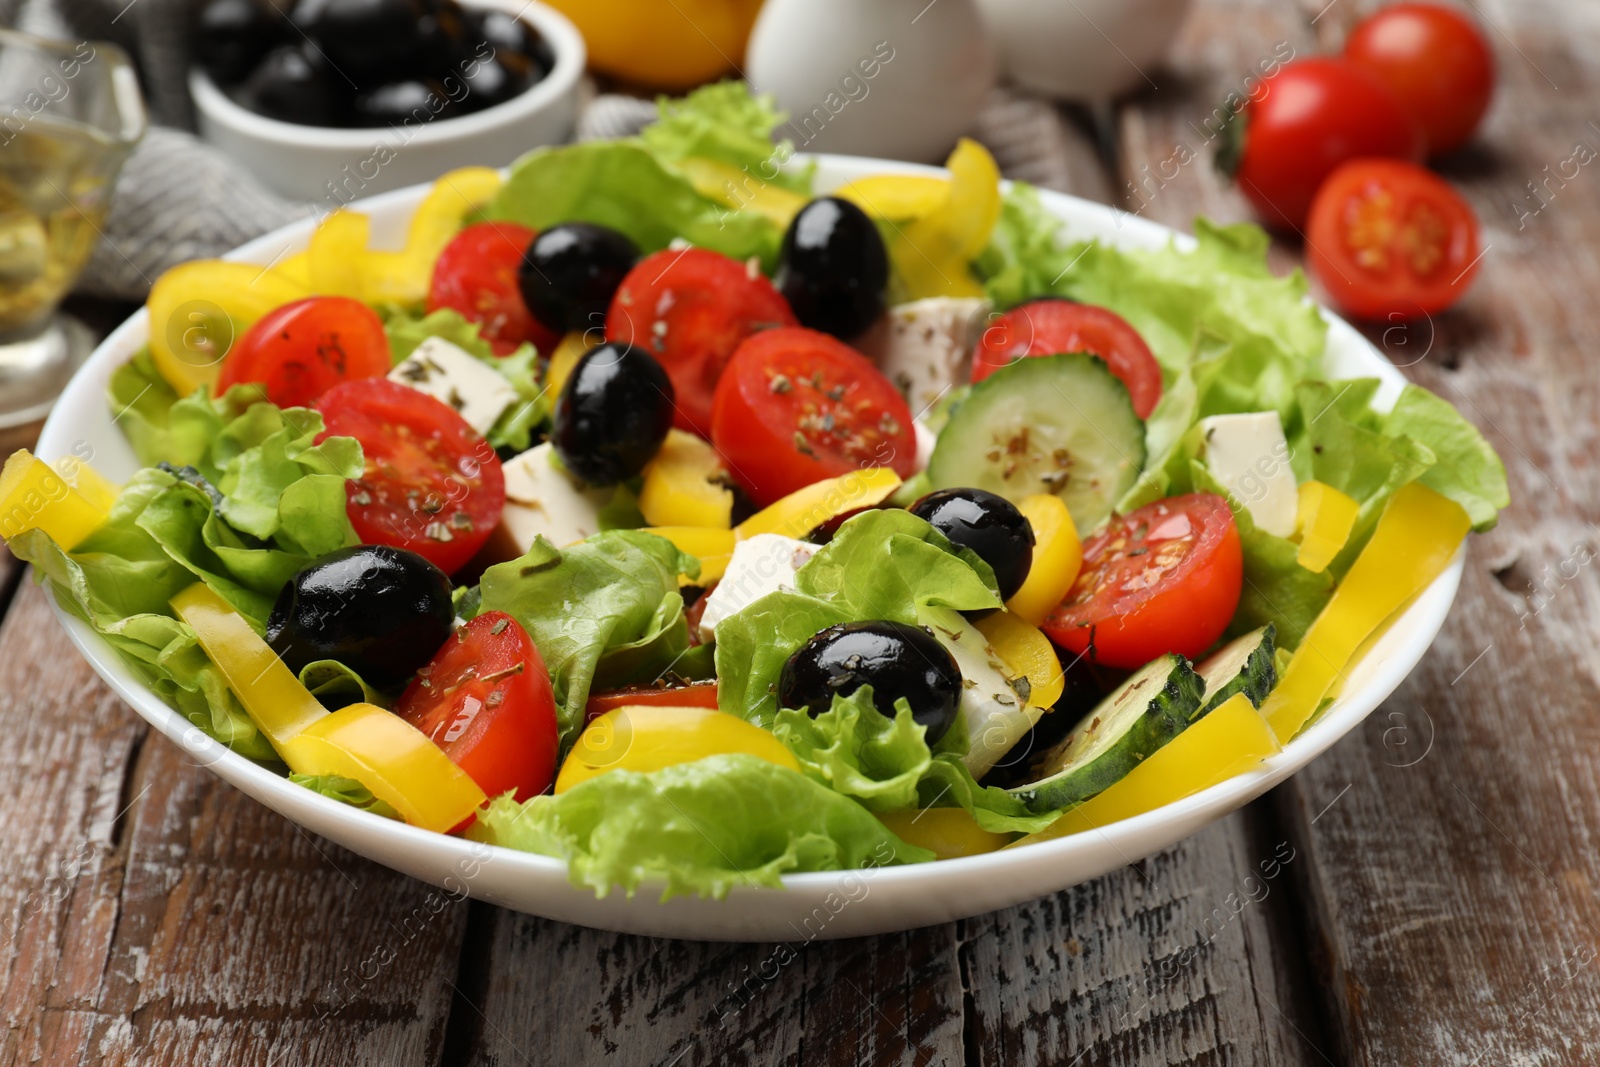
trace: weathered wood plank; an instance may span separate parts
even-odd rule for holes
[[[0,1064],[52,1062],[271,1064],[292,1063],[434,1064],[439,1060],[467,908],[429,888],[313,838],[225,784],[164,739],[155,736],[67,649],[39,588],[29,580],[0,631],[0,784],[0,899],[5,977],[0,990]]]

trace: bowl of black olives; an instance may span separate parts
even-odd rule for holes
[[[586,60],[583,38],[563,14],[528,0],[205,0],[195,11],[189,80],[201,135],[241,161],[264,184],[285,196],[326,201],[334,208],[351,200],[433,179],[452,168],[469,165],[504,166],[531,148],[566,140],[575,122],[578,82]]]

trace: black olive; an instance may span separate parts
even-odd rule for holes
[[[506,12],[487,10],[468,13],[468,33],[473,40],[486,42],[496,53],[512,53],[533,59],[536,45],[541,39],[537,31],[523,21]]]
[[[344,119],[345,95],[325,60],[313,46],[301,42],[278,46],[268,53],[243,87],[242,100],[246,107],[269,118],[308,125],[323,126],[339,125]]]
[[[584,222],[568,222],[545,229],[528,245],[519,274],[520,289],[530,312],[550,329],[560,332],[603,326],[610,301],[619,285],[639,257],[639,249],[627,236],[606,227]]]
[[[531,60],[519,53],[497,52],[488,59],[476,59],[466,68],[471,72],[461,75],[470,89],[464,103],[472,110],[486,108],[508,101],[523,92],[534,81],[534,68]]]
[[[421,41],[418,59],[420,71],[440,77],[462,78],[464,69],[460,61],[467,46],[467,13],[453,0],[434,0],[418,25],[418,34]],[[464,99],[462,104],[471,104]],[[473,110],[469,105],[465,110]]]
[[[423,0],[299,0],[290,16],[295,25],[318,45],[342,77],[354,80],[359,87],[407,73],[424,45],[423,23],[430,10]]]
[[[399,126],[409,120],[415,123],[427,122],[434,118],[447,118],[461,112],[460,106],[448,96],[444,86],[436,80],[414,78],[387,84],[356,95],[353,106],[352,124],[361,127]]]
[[[792,219],[783,240],[775,282],[802,325],[844,339],[858,335],[883,313],[889,272],[888,257],[881,237],[873,221],[857,206],[839,198],[823,197],[812,200]]]
[[[996,494],[976,488],[954,488],[935,491],[920,498],[907,510],[927,521],[957,546],[970,548],[993,569],[1002,601],[1009,599],[1021,587],[1031,567],[1035,537],[1030,523],[1011,502]]]
[[[348,666],[368,682],[381,687],[395,687],[428,662],[450,635],[454,617],[450,580],[444,572],[415,553],[388,546],[362,545],[331,552],[295,575],[281,590],[268,621],[267,642],[296,674],[309,663],[330,658]]]
[[[922,628],[891,621],[870,621],[835,625],[816,634],[787,660],[780,674],[778,697],[782,708],[807,710],[813,718],[831,709],[834,695],[847,696],[863,685],[871,685],[874,706],[883,714],[893,717],[896,698],[905,698],[916,722],[926,727],[925,741],[935,744],[955,721],[962,689],[962,676],[953,656]]]
[[[562,387],[553,415],[551,441],[561,461],[574,476],[591,485],[611,485],[638,474],[659,449],[674,421],[674,387],[661,365],[643,349],[616,343],[605,343],[580,356]]]
[[[211,0],[196,17],[194,53],[198,63],[218,84],[231,85],[243,82],[269,50],[285,40],[288,24],[268,0]]]

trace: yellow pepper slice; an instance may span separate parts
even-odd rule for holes
[[[675,165],[702,196],[722,204],[733,211],[748,210],[771,221],[781,228],[785,228],[808,200],[800,194],[762,180],[759,176],[720,161],[698,157],[689,157],[677,161]]]
[[[393,713],[371,704],[357,703],[324,715],[278,747],[286,762],[296,773],[311,775],[338,775],[359,780],[375,797],[390,804],[409,824],[443,833],[449,831],[471,816],[487,799],[482,789],[427,736]]]
[[[1010,611],[996,611],[978,620],[974,625],[984,636],[990,647],[1013,671],[1026,677],[1030,685],[1029,705],[1050,709],[1064,691],[1064,672],[1054,646],[1038,627]]]
[[[871,216],[892,221],[903,222],[923,218],[937,211],[950,198],[950,182],[942,178],[900,175],[876,175],[854,181],[834,191],[833,195],[854,203]]]
[[[284,257],[271,267],[269,273],[308,292],[312,291],[314,287],[310,270],[309,251],[303,250]]]
[[[654,534],[672,542],[680,550],[700,560],[699,578],[692,581],[686,577],[680,577],[680,585],[694,584],[703,586],[722,577],[731,558],[736,539],[732,531],[707,527],[683,526],[657,526],[643,528],[642,532]]]
[[[1353,498],[1324,483],[1313,480],[1300,485],[1298,491],[1297,531],[1301,539],[1297,559],[1299,565],[1313,572],[1322,572],[1346,545],[1359,512],[1359,505]]]
[[[1337,589],[1306,634],[1275,689],[1269,694],[1260,711],[1285,744],[1306,725],[1365,639],[1408,600],[1432,582],[1449,564],[1472,524],[1462,507],[1416,481],[1396,491],[1378,522],[1372,536]]]
[[[314,290],[319,294],[343,296],[358,300],[367,298],[368,248],[370,233],[370,220],[366,215],[346,209],[341,209],[326,217],[313,233],[307,249],[308,263]]]
[[[731,526],[733,494],[722,482],[726,475],[721,457],[709,443],[694,434],[673,428],[642,474],[643,481],[638,500],[639,509],[649,523],[655,526],[711,527],[726,530]]]
[[[1155,752],[1117,782],[1089,800],[1067,812],[1045,829],[1016,841],[1017,847],[1098,828],[1163,806],[1192,795],[1254,767],[1280,750],[1278,739],[1244,693],[1239,693],[1228,699]]]
[[[744,540],[761,533],[775,533],[797,539],[834,518],[862,508],[874,506],[886,499],[901,485],[901,478],[890,468],[866,468],[830,479],[822,480],[788,495],[747,519],[735,528],[737,539]]]
[[[889,243],[889,254],[908,300],[942,296],[971,297],[983,296],[983,288],[970,272],[969,263],[985,248],[1000,213],[999,169],[989,152],[974,141],[962,139],[945,164],[952,173],[948,200],[935,211],[898,229]]]
[[[222,674],[248,715],[277,751],[289,762],[283,744],[329,714],[270,646],[258,635],[244,616],[203,583],[196,583],[179,592],[170,602],[178,617],[192,628],[202,649]]]
[[[71,487],[100,512],[108,513],[120,493],[121,487],[107,479],[88,463],[73,456],[64,456],[57,459],[52,465]]]
[[[175,266],[161,275],[153,285],[147,303],[150,351],[157,370],[179,395],[188,396],[201,386],[215,383],[222,360],[236,340],[254,322],[275,308],[311,295],[310,291],[258,265],[217,260],[197,260]]]
[[[931,850],[941,860],[984,854],[1003,848],[1014,835],[983,830],[966,810],[958,807],[944,807],[879,813],[877,817],[889,830],[906,843]]]
[[[623,769],[638,772],[648,772],[718,754],[743,753],[798,772],[800,766],[793,755],[774,734],[742,719],[717,710],[691,707],[631,705],[609,711],[589,723],[562,765],[553,790],[558,795],[608,771]]]
[[[365,257],[364,299],[373,303],[416,303],[426,299],[431,283],[433,268],[440,254],[461,228],[464,216],[489,200],[503,183],[499,173],[489,167],[467,167],[448,172],[436,180],[410,221],[405,248],[400,252],[368,251]]]
[[[573,331],[565,334],[550,355],[545,377],[547,395],[552,406],[560,393],[566,379],[570,374],[578,359],[592,347],[584,332]]]
[[[41,529],[64,550],[70,551],[104,522],[110,502],[103,505],[74,487],[68,478],[24,449],[13,452],[0,472],[0,538],[10,539],[29,529]],[[78,464],[84,470],[88,470],[87,464]],[[95,473],[94,478],[105,482]]]
[[[1070,590],[1082,566],[1082,547],[1071,514],[1060,497],[1049,494],[1037,494],[1025,498],[1017,507],[1029,521],[1036,538],[1032,563],[1023,584],[1007,603],[1009,610],[1036,627],[1057,606]]]

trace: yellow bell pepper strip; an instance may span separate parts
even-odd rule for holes
[[[700,573],[697,579],[692,580],[680,575],[680,585],[706,585],[724,575],[735,545],[735,536],[731,530],[689,526],[656,526],[643,528],[641,532],[654,534],[672,542],[679,550],[695,557],[700,561]]]
[[[1373,535],[1308,631],[1277,685],[1260,709],[1281,742],[1286,743],[1306,725],[1365,639],[1408,600],[1421,591],[1446,569],[1472,524],[1461,506],[1415,481],[1396,491],[1376,525]]]
[[[197,260],[175,266],[161,275],[153,285],[147,301],[150,352],[158,372],[180,396],[188,396],[201,386],[215,383],[222,360],[236,340],[254,322],[276,308],[311,295],[310,291],[258,265],[217,260]]]
[[[694,434],[673,429],[643,471],[638,506],[647,521],[654,526],[708,527],[726,530],[731,527],[733,495],[724,483],[726,474],[721,457],[709,443]]]
[[[784,230],[808,200],[799,193],[764,181],[757,175],[716,160],[689,156],[673,164],[690,182],[701,195],[734,211],[748,210],[769,220]]]
[[[427,736],[392,712],[371,704],[360,703],[327,713],[278,747],[286,762],[296,773],[315,776],[336,775],[359,780],[375,797],[388,803],[411,825],[444,833],[466,821],[487,799],[482,789]]]
[[[222,674],[248,715],[287,762],[283,744],[329,714],[257,632],[245,617],[203,583],[195,583],[180,592],[169,602],[179,618],[193,629],[200,646]]]
[[[1015,835],[985,831],[965,809],[957,807],[943,807],[917,810],[913,809],[876,814],[889,830],[906,843],[929,849],[941,860],[989,853],[1004,847]]]
[[[65,551],[70,551],[104,522],[109,505],[102,506],[75,488],[66,477],[24,449],[13,452],[0,472],[0,537],[8,540],[30,529],[41,529]]]
[[[368,251],[365,258],[364,299],[372,303],[416,303],[425,300],[430,288],[434,265],[445,247],[461,229],[465,216],[488,201],[500,187],[502,179],[496,170],[486,167],[467,167],[448,172],[437,179],[411,219],[404,249],[400,252]]]
[[[302,250],[278,260],[269,270],[272,275],[309,293],[313,290],[308,251]]]
[[[1016,841],[1016,847],[1103,827],[1183,799],[1252,768],[1281,749],[1276,736],[1245,694],[1238,692],[1151,755],[1120,780],[1082,804],[1070,810],[1045,829]]]
[[[832,195],[850,201],[872,216],[894,222],[908,222],[931,215],[950,198],[950,183],[947,179],[923,176],[877,175],[853,181],[836,190]]]
[[[76,491],[95,508],[103,513],[109,512],[121,490],[120,486],[106,478],[88,463],[74,456],[62,456],[51,465],[67,482]]]
[[[1032,527],[1035,539],[1032,563],[1023,584],[1006,604],[1010,611],[1037,627],[1069,592],[1082,566],[1082,547],[1071,514],[1060,497],[1049,494],[1036,494],[1026,498],[1017,506]]]
[[[552,406],[559,395],[566,379],[570,374],[578,359],[592,347],[584,332],[573,331],[565,334],[550,355],[545,377],[547,397]],[[597,335],[595,343],[600,341]]]
[[[309,269],[314,289],[318,294],[342,296],[363,301],[367,299],[368,245],[370,234],[370,219],[366,215],[346,209],[341,209],[326,217],[312,234],[307,250]]]
[[[565,760],[555,782],[554,793],[560,794],[611,770],[623,769],[638,772],[648,772],[718,754],[743,753],[798,772],[799,762],[774,734],[742,719],[714,709],[682,706],[629,705],[607,712],[589,723]]]
[[[832,519],[856,510],[877,505],[894,493],[901,483],[899,476],[890,468],[864,468],[802,488],[775,502],[738,525],[734,531],[740,541],[762,533],[775,533],[794,538],[800,538]]]
[[[1298,490],[1297,532],[1301,538],[1297,559],[1298,564],[1310,571],[1321,573],[1346,545],[1359,512],[1359,505],[1353,498],[1324,483],[1312,480],[1301,484]]]
[[[1064,690],[1064,672],[1054,646],[1038,627],[1011,611],[996,611],[978,620],[974,625],[983,635],[990,647],[1014,672],[1027,678],[1030,690],[1027,704],[1048,709],[1054,705]]]

